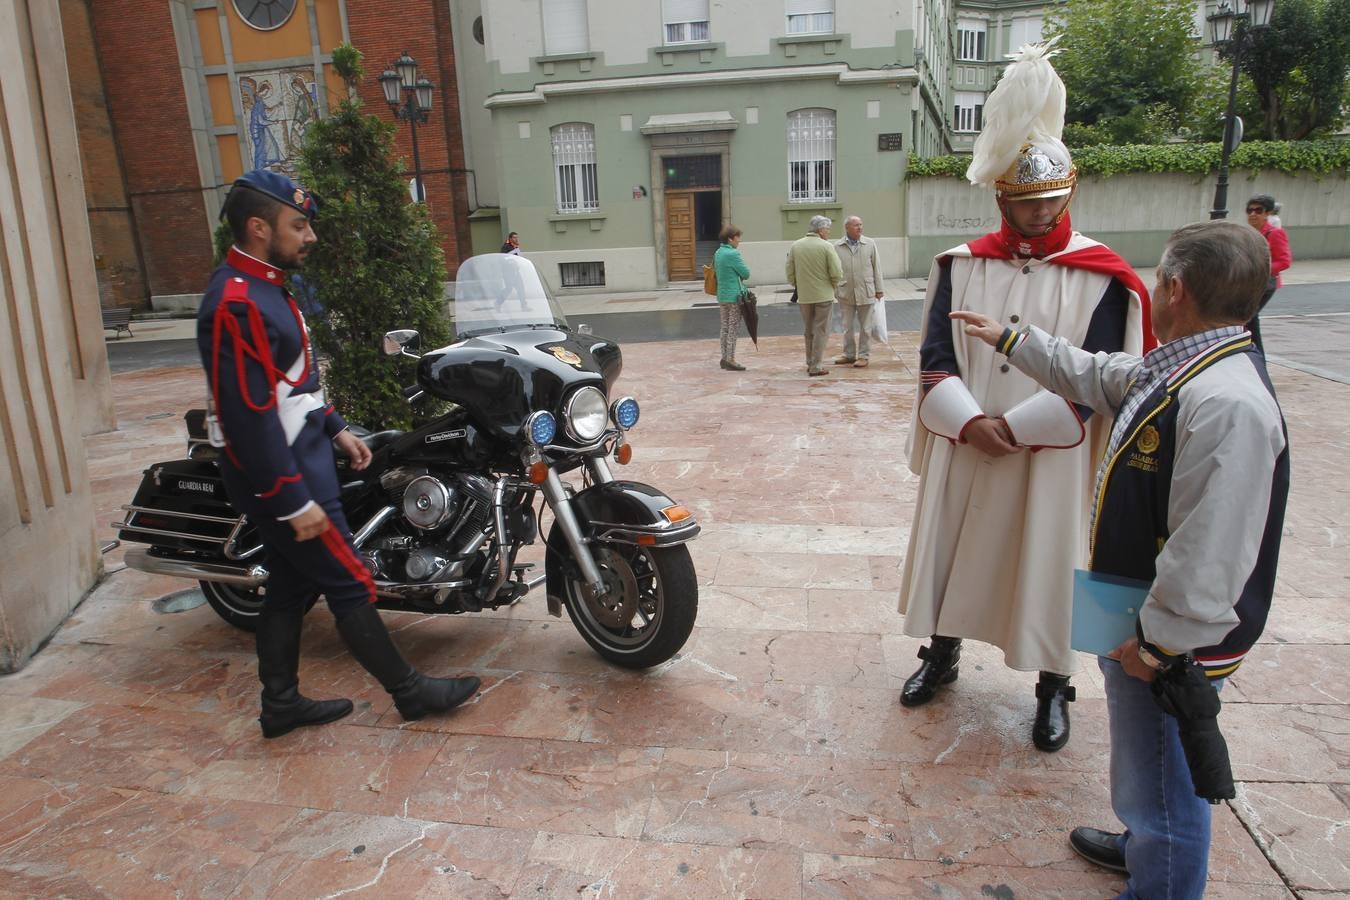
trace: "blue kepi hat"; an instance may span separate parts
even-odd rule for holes
[[[318,199],[286,175],[266,169],[258,169],[249,172],[234,181],[230,192],[242,188],[260,193],[297,210],[312,219],[317,218],[318,212]]]

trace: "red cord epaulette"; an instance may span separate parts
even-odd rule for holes
[[[310,372],[310,347],[302,316],[293,298],[285,295],[300,332],[304,367],[298,379],[293,381],[274,363],[262,316],[255,303],[248,295],[248,284],[244,279],[236,277],[228,280],[213,318],[212,389],[216,409],[220,410],[219,393],[220,389],[219,368],[222,331],[228,330],[234,342],[235,361],[240,395],[247,407],[254,412],[265,412],[276,405],[276,385],[280,380],[294,387],[298,387],[308,379]],[[270,396],[267,400],[255,403],[250,396],[245,371],[246,358],[251,358],[259,364],[268,383]],[[237,319],[229,310],[230,304],[242,304],[246,306],[252,345],[244,339]]]

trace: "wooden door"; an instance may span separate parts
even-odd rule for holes
[[[695,227],[693,193],[686,191],[667,191],[665,195],[666,211],[666,234],[668,253],[668,276],[671,281],[682,281],[695,280],[702,274],[695,271]]]

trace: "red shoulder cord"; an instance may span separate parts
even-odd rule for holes
[[[286,294],[286,298],[299,329],[304,366],[301,374],[294,382],[274,363],[261,314],[256,305],[247,295],[247,288],[232,280],[226,288],[213,320],[213,361],[212,386],[217,409],[219,409],[219,369],[222,328],[229,331],[234,344],[236,371],[240,394],[247,407],[255,412],[263,412],[275,406],[277,401],[275,389],[278,381],[284,381],[292,387],[298,387],[308,379],[310,372],[310,347],[302,316],[293,298]],[[254,403],[249,392],[245,371],[246,358],[252,358],[260,365],[269,384],[269,396],[267,400]],[[244,340],[237,319],[227,311],[231,303],[241,303],[247,306],[247,313],[253,344]]]

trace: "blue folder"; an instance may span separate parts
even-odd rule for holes
[[[1073,649],[1105,656],[1126,640],[1136,635],[1135,626],[1151,585],[1150,582],[1075,569],[1074,581],[1071,642]]]

